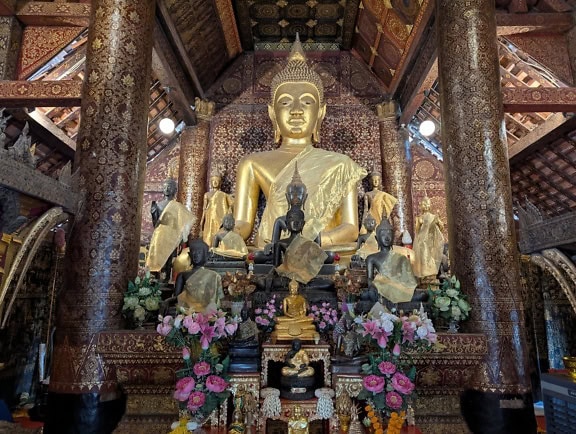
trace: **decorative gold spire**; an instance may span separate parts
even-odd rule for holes
[[[322,79],[320,77],[306,62],[306,58],[300,41],[299,35],[297,32],[295,41],[291,49],[287,64],[284,69],[279,72],[272,80],[271,87],[271,91],[272,101],[274,101],[276,91],[281,84],[293,82],[308,82],[312,84],[317,88],[321,104],[324,100]]]

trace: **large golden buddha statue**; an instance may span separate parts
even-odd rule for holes
[[[318,141],[320,127],[326,111],[323,93],[323,86],[319,75],[308,66],[298,36],[288,59],[287,66],[273,78],[271,86],[272,102],[269,106],[269,114],[275,130],[275,142],[281,142],[279,149],[249,155],[243,158],[238,165],[236,184],[236,204],[235,209],[236,229],[245,240],[252,234],[260,190],[266,198],[266,205],[258,230],[256,244],[261,247],[271,241],[274,224],[277,218],[286,213],[286,188],[297,165],[303,183],[307,186],[308,196],[305,214],[306,225],[302,234],[313,241],[320,233],[323,246],[355,242],[358,235],[357,194],[357,182],[366,176],[366,171],[345,155],[316,148],[312,144]]]

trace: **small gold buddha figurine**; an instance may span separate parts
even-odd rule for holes
[[[298,293],[299,283],[293,279],[289,284],[289,295],[283,299],[283,311],[284,315],[276,317],[276,323],[272,338],[278,340],[291,340],[296,337],[306,340],[319,340],[319,335],[313,322],[313,319],[307,316],[308,303],[304,297]]]
[[[222,164],[216,163],[210,177],[210,189],[204,196],[202,216],[200,222],[200,226],[202,229],[202,238],[207,245],[211,246],[215,235],[221,227],[224,216],[230,212],[233,205],[233,199],[230,195],[220,190],[223,170]]]
[[[225,258],[238,259],[244,258],[248,254],[248,250],[244,241],[240,235],[233,231],[235,223],[234,218],[232,214],[226,214],[222,222],[222,229],[215,234],[211,250],[212,252]]]
[[[301,343],[300,339],[294,339],[292,343],[292,347],[288,352],[285,359],[285,364],[281,371],[282,375],[286,377],[312,377],[314,374],[314,368],[309,365],[310,361],[307,352],[301,348]]]
[[[309,424],[308,420],[302,412],[300,405],[295,405],[292,416],[288,419],[288,434],[309,434]]]
[[[415,226],[415,237],[413,247],[415,259],[413,269],[415,276],[421,279],[428,277],[434,278],[438,273],[442,260],[444,245],[444,238],[442,232],[443,225],[438,216],[430,212],[431,204],[430,200],[426,194],[420,205],[421,213],[416,219]]]
[[[246,432],[246,428],[245,424],[243,420],[244,418],[242,413],[239,408],[235,408],[232,417],[232,422],[229,427],[228,434],[243,434]]]
[[[379,225],[383,218],[388,218],[394,207],[398,202],[396,198],[385,192],[380,190],[381,184],[381,175],[373,172],[370,177],[370,183],[372,190],[364,194],[364,209],[373,216],[376,222],[376,226]]]
[[[366,176],[366,171],[345,155],[316,148],[312,144],[318,141],[320,128],[326,111],[322,81],[319,75],[308,66],[299,40],[297,36],[285,68],[274,77],[271,84],[272,101],[268,109],[275,131],[275,142],[282,142],[277,150],[254,153],[243,158],[237,167],[235,209],[236,229],[245,240],[251,235],[257,211],[260,191],[266,198],[266,205],[259,225],[256,245],[263,247],[271,241],[274,224],[277,218],[286,213],[286,191],[297,162],[299,175],[307,188],[308,198],[306,202],[306,224],[302,234],[307,238],[314,241],[320,233],[322,246],[354,243],[358,235],[357,183]]]

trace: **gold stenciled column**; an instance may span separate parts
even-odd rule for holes
[[[463,290],[469,295],[472,308],[471,320],[465,324],[465,329],[486,334],[488,344],[487,358],[479,375],[471,375],[471,383],[461,397],[462,411],[471,431],[497,433],[536,433],[532,403],[526,349],[519,263],[513,221],[510,179],[500,83],[494,0],[437,0],[439,74],[441,94],[442,140],[446,184],[448,225],[452,271],[461,281]]]
[[[197,125],[185,128],[180,138],[180,158],[177,200],[182,203],[194,214],[195,218],[190,233],[195,239],[200,236],[200,222],[202,214],[203,198],[206,191],[208,168],[211,120],[215,112],[215,103],[195,98],[195,110],[198,121]]]
[[[400,244],[403,230],[408,230],[413,238],[414,234],[413,211],[411,185],[412,159],[406,130],[398,125],[397,118],[397,104],[394,100],[376,105],[379,120],[380,136],[380,143],[382,166],[383,190],[397,198],[398,202],[393,213],[393,223],[395,231],[395,243]]]
[[[59,305],[54,360],[50,385],[50,415],[45,428],[46,433],[77,432],[111,432],[115,421],[113,416],[102,414],[104,408],[112,408],[117,388],[114,376],[102,362],[95,350],[97,333],[103,330],[120,328],[123,297],[128,281],[136,277],[140,245],[141,216],[147,145],[147,125],[155,0],[94,0],[92,4],[81,114],[82,120],[77,142],[75,165],[83,198],[73,225],[67,256],[66,283],[58,299]]]

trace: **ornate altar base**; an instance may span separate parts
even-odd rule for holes
[[[118,382],[127,395],[127,410],[115,433],[155,434],[168,432],[170,426],[177,418],[178,411],[176,403],[172,397],[175,383],[175,372],[182,367],[181,352],[165,344],[164,338],[152,330],[132,331],[119,330],[99,333],[97,350],[107,364],[114,367]],[[439,333],[440,349],[427,353],[415,355],[414,360],[418,369],[416,382],[418,395],[415,408],[417,425],[424,434],[443,433],[469,433],[460,415],[459,394],[476,372],[487,352],[487,343],[484,335],[474,334],[445,334]],[[337,394],[344,389],[352,396],[357,396],[361,389],[362,375],[332,373],[331,383]],[[231,374],[231,383],[242,383],[258,399],[260,389],[267,381],[263,373]],[[224,404],[219,413],[212,416],[213,432],[226,432],[228,409]],[[267,350],[267,361],[275,361],[283,350],[277,345],[268,345]],[[323,347],[318,345],[318,361],[323,356],[327,356]],[[285,420],[289,409],[283,405],[283,413],[279,420]],[[336,425],[330,422],[330,432],[338,432]],[[330,381],[330,374],[327,370],[324,375]],[[260,419],[258,424],[262,427],[266,422]],[[310,404],[309,411],[314,412],[314,405]]]

